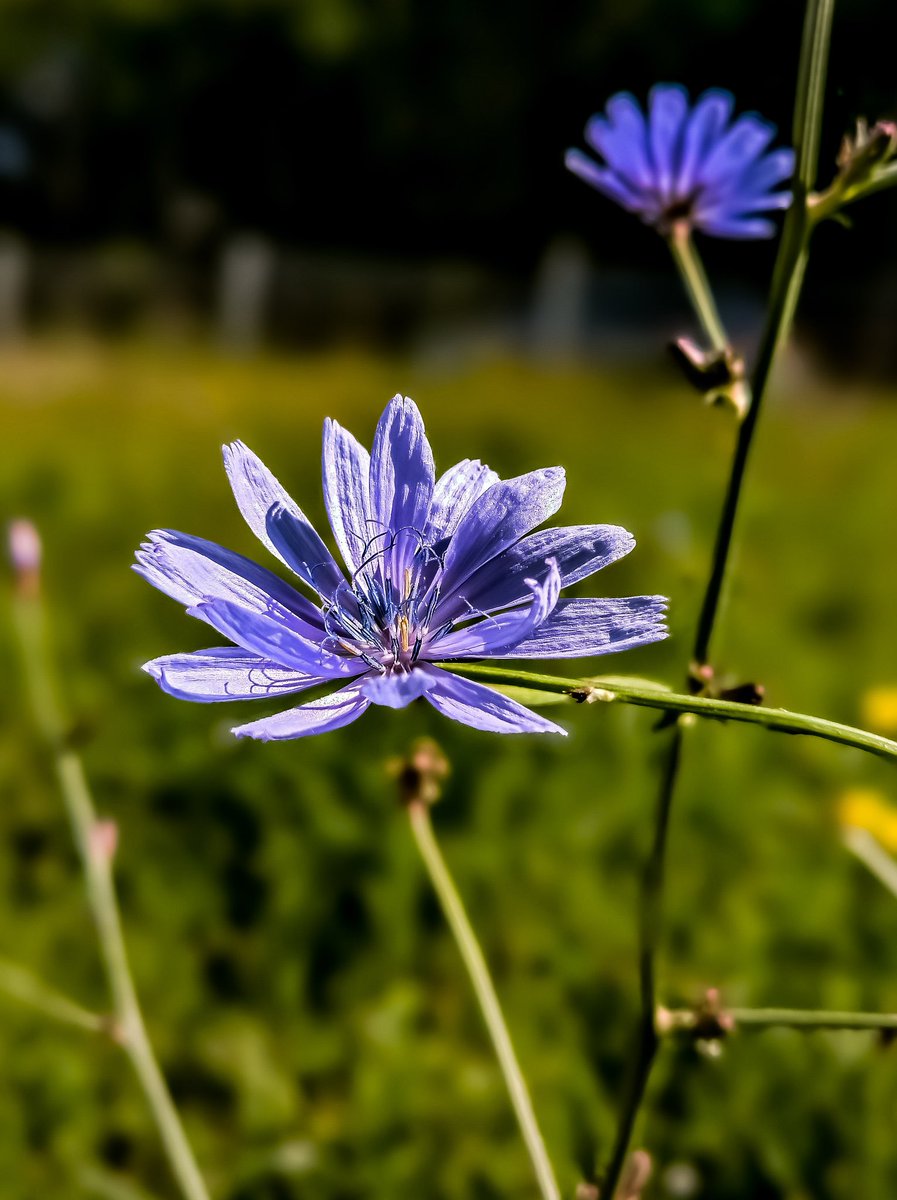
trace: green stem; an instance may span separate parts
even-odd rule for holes
[[[104,1015],[87,1010],[61,993],[50,987],[23,967],[6,960],[0,960],[0,990],[29,1006],[57,1020],[94,1033],[112,1033],[111,1021]]]
[[[750,453],[769,378],[777,350],[790,329],[802,285],[807,259],[806,238],[801,234],[790,248],[784,235],[780,255],[784,255],[786,264],[781,273],[784,279],[783,286],[774,290],[766,326],[750,383],[751,403],[740,426],[715,540],[710,574],[703,598],[694,641],[693,660],[698,666],[707,662],[729,563],[735,528]]]
[[[736,1030],[760,1030],[779,1027],[806,1030],[897,1030],[897,1014],[776,1008],[736,1008],[725,1009],[725,1014],[734,1019]],[[700,1028],[700,1018],[692,1009],[677,1010],[662,1010],[662,1028],[666,1034],[693,1033]]]
[[[812,224],[807,203],[817,168],[824,91],[834,0],[809,0],[806,13],[794,119],[796,166],[792,203],[786,215],[774,272],[769,306],[760,345],[750,381],[751,403],[739,432],[714,547],[710,577],[704,595],[695,638],[693,658],[698,665],[706,663],[723,590],[747,465],[772,368],[778,351],[791,329],[805,273]]]
[[[688,222],[680,222],[674,226],[667,240],[674,260],[699,321],[714,350],[722,352],[729,346],[729,340],[718,311],[702,262],[692,239]]]
[[[487,965],[452,878],[435,839],[427,807],[422,801],[412,801],[407,809],[414,838],[466,967],[501,1068],[510,1097],[535,1173],[543,1200],[560,1200],[560,1193],[533,1110],[527,1086],[516,1056]]]
[[[711,569],[696,629],[693,660],[698,667],[707,662],[730,557],[736,521],[748,460],[771,371],[779,348],[790,330],[804,277],[811,225],[808,216],[808,196],[816,175],[824,91],[834,0],[808,0],[806,12],[794,114],[794,138],[796,165],[792,204],[786,216],[771,287],[769,308],[759,350],[750,381],[751,402],[739,430],[715,541]],[[649,1020],[653,1028],[655,1013],[653,1005],[650,1011],[642,1010],[634,1068],[636,1082],[624,1107],[610,1169],[605,1180],[604,1195],[612,1200],[617,1189],[631,1134],[657,1051],[656,1035],[646,1039]],[[664,854],[665,836],[659,827],[668,823],[676,785],[681,748],[681,730],[677,730],[669,752],[658,804],[655,843]],[[643,930],[641,956],[653,960],[656,950],[657,930],[646,940]],[[663,904],[660,884],[651,902],[659,912]],[[825,733],[805,728],[799,732]]]
[[[656,983],[656,955],[661,929],[663,883],[669,822],[676,775],[678,771],[682,744],[681,727],[677,725],[668,755],[658,798],[654,827],[654,841],[644,869],[639,898],[640,922],[639,974],[640,990],[640,1013],[635,1057],[622,1107],[622,1112],[608,1166],[603,1182],[602,1193],[612,1200],[623,1172],[636,1119],[643,1101],[659,1042],[655,1016],[657,1010]]]
[[[543,675],[480,664],[454,662],[442,664],[453,673],[499,687],[512,687],[566,696],[579,703],[616,702],[670,712],[756,725],[780,733],[810,736],[843,745],[897,762],[897,742],[881,735],[808,714],[664,690],[659,687],[615,677],[581,680]]]
[[[785,1027],[799,1029],[868,1030],[897,1030],[897,1014],[887,1014],[816,1010],[798,1010],[779,1008],[733,1008],[727,1010],[734,1019],[737,1028],[758,1030],[776,1027]]]
[[[897,863],[869,831],[856,827],[845,828],[842,836],[846,846],[893,895],[897,896]]]
[[[17,595],[14,601],[14,614],[37,724],[50,752],[82,866],[90,909],[112,998],[118,1037],[132,1064],[151,1111],[174,1174],[186,1200],[208,1200],[208,1194],[166,1084],[151,1047],[127,959],[111,868],[111,854],[96,845],[97,818],[80,759],[68,743],[65,723],[55,695],[43,621],[43,609],[37,596]]]

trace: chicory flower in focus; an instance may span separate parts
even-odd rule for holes
[[[371,454],[333,420],[324,422],[323,492],[332,532],[345,564],[345,572],[301,510],[262,463],[241,441],[224,447],[225,465],[240,512],[254,533],[315,597],[311,600],[269,570],[214,543],[176,531],[153,531],[138,552],[135,570],[235,644],[158,658],[144,667],[170,695],[201,702],[280,697],[327,685],[341,685],[324,697],[235,728],[234,734],[266,740],[292,739],[345,726],[374,703],[400,709],[421,696],[448,717],[493,733],[566,731],[496,690],[457,676],[440,664],[451,660],[530,657],[561,658],[595,655],[653,642],[665,636],[663,597],[559,600],[560,588],[583,579],[632,550],[633,536],[616,526],[586,525],[532,532],[559,509],[566,480],[562,468],[546,468],[504,481],[479,461],[463,460],[436,480],[433,458],[418,408],[411,400],[396,395],[380,418]]]
[[[658,84],[650,91],[647,116],[632,95],[620,92],[609,99],[604,114],[593,116],[586,125],[585,140],[605,160],[602,166],[576,148],[568,151],[565,160],[568,169],[666,236],[678,223],[716,237],[746,239],[772,236],[775,225],[757,214],[789,207],[791,192],[774,190],[794,174],[794,151],[784,148],[768,151],[776,127],[752,112],[732,120],[734,98],[727,90],[709,89],[691,106],[686,88],[676,84]]]

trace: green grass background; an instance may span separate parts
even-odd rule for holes
[[[421,733],[437,737],[454,768],[434,822],[484,944],[566,1195],[571,1195],[584,1160],[607,1153],[636,1014],[635,892],[650,830],[660,745],[650,712],[595,706],[560,711],[569,739],[501,739],[448,723],[422,704],[402,713],[376,709],[345,731],[281,746],[234,742],[227,727],[267,711],[263,705],[195,706],[164,696],[138,668],[150,656],[207,645],[205,629],[128,569],[144,531],[169,525],[265,559],[237,515],[220,462],[219,444],[240,436],[261,455],[312,517],[320,520],[320,422],[331,414],[368,443],[383,403],[399,389],[420,403],[440,467],[478,455],[505,475],[559,462],[569,471],[563,522],[620,522],[639,539],[633,555],[577,589],[584,594],[666,593],[673,635],[666,644],[557,670],[640,674],[681,682],[734,431],[726,413],[705,409],[670,373],[566,371],[507,361],[454,371],[345,353],[305,359],[244,358],[146,343],[111,347],[59,340],[4,351],[0,359],[0,512],[40,524],[59,678],[101,812],[119,822],[118,879],[127,938],[151,1033],[214,1196],[223,1200],[505,1200],[536,1195],[502,1084],[458,958],[422,874],[385,765]],[[838,838],[834,801],[848,784],[895,790],[889,765],[832,745],[711,723],[690,732],[672,830],[660,986],[667,1003],[688,1002],[715,984],[729,1003],[897,1009],[897,903],[846,854]],[[811,381],[793,364],[781,373],[760,431],[716,653],[720,668],[766,684],[769,702],[857,723],[865,689],[897,680],[893,396]],[[707,1200],[888,1200],[897,1181],[896,1052],[867,1034],[744,1033],[712,1061],[685,1045],[664,1049],[637,1137],[657,1162],[649,1197],[672,1197],[666,1167],[693,1163]],[[43,1018],[0,994],[0,1197],[174,1197],[174,1187],[128,1065],[112,1045]],[[48,764],[30,721],[8,620],[0,631],[2,730],[0,740],[0,953],[99,1011],[107,1002],[73,848]]]

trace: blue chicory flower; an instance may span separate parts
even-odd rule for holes
[[[604,115],[594,115],[586,125],[585,140],[605,160],[602,166],[577,149],[568,150],[565,161],[568,168],[592,186],[666,235],[679,223],[717,237],[745,239],[768,237],[775,231],[772,222],[755,214],[789,207],[791,192],[773,190],[794,175],[794,151],[788,148],[767,151],[776,127],[752,112],[731,120],[735,98],[725,90],[709,89],[690,107],[687,89],[677,84],[659,84],[650,91],[647,118],[632,95],[620,92],[609,99]]]
[[[564,470],[555,466],[503,481],[480,461],[463,460],[436,480],[433,458],[417,406],[399,395],[390,402],[378,423],[371,454],[333,420],[324,422],[322,489],[333,535],[347,569],[345,574],[307,518],[261,461],[240,441],[224,447],[225,465],[240,512],[253,532],[317,597],[314,602],[270,571],[214,543],[176,531],[154,530],[137,553],[136,571],[236,645],[159,657],[143,667],[166,692],[184,699],[205,702],[277,697],[336,682],[344,686],[319,699],[235,728],[234,734],[266,740],[292,739],[337,728],[357,719],[371,703],[400,709],[421,696],[448,717],[493,733],[566,731],[496,690],[460,677],[437,664],[451,659],[591,656],[653,642],[665,636],[663,597],[559,600],[560,589],[590,575],[629,552],[635,541],[622,527],[587,525],[531,532],[559,509],[565,483]]]

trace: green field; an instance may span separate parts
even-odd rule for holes
[[[438,738],[454,769],[434,821],[483,941],[567,1196],[586,1162],[608,1150],[636,1012],[635,895],[650,828],[661,740],[651,713],[599,705],[559,710],[570,739],[502,739],[448,723],[422,703],[402,713],[376,708],[348,730],[292,744],[236,743],[226,730],[266,708],[188,705],[163,695],[138,668],[148,657],[208,644],[202,627],[128,569],[135,547],[150,527],[179,527],[265,560],[238,516],[221,465],[219,444],[240,436],[266,461],[312,517],[321,520],[320,427],[330,414],[368,443],[383,403],[398,390],[416,398],[441,466],[479,456],[505,475],[560,462],[569,472],[563,523],[619,522],[640,542],[631,557],[579,587],[582,594],[666,593],[671,599],[668,643],[558,671],[631,673],[681,684],[734,430],[726,413],[704,408],[671,373],[562,371],[509,361],[456,372],[356,355],[240,359],[169,346],[46,342],[0,353],[0,513],[35,519],[46,543],[45,585],[63,689],[100,810],[121,828],[117,867],[126,933],[152,1034],[212,1191],[217,1200],[507,1200],[535,1195],[530,1172],[467,980],[424,879],[386,768],[421,733]],[[838,795],[855,785],[896,793],[890,764],[824,743],[713,723],[691,730],[671,836],[661,990],[668,1003],[687,1003],[715,984],[730,1004],[897,1010],[897,902],[843,850],[836,818]],[[716,653],[720,669],[765,684],[769,702],[858,724],[865,691],[897,680],[893,396],[814,382],[804,367],[785,362],[761,426]],[[741,1033],[713,1060],[684,1044],[664,1049],[637,1139],[656,1159],[651,1198],[673,1197],[667,1167],[692,1163],[708,1200],[890,1200],[897,1177],[897,1058],[871,1034]],[[0,1198],[175,1196],[176,1192],[128,1065],[109,1042],[54,1023],[0,994]],[[0,628],[4,710],[0,747],[0,953],[98,1011],[108,1003],[67,823],[27,706],[8,620]]]

